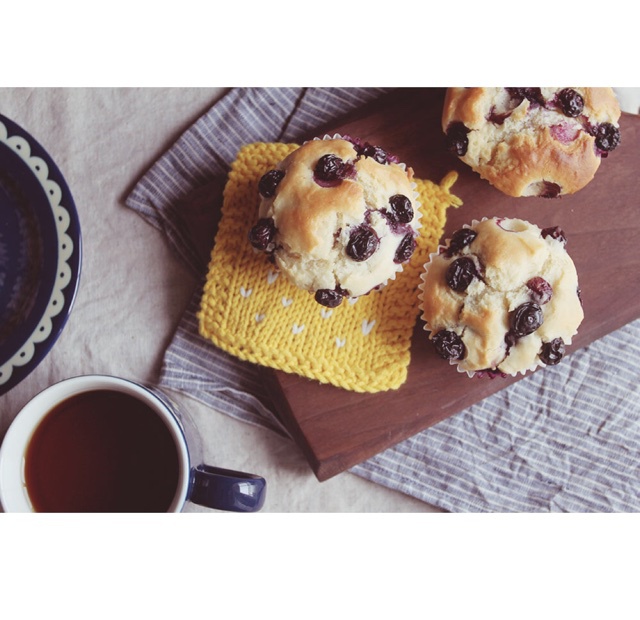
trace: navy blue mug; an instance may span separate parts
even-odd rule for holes
[[[180,512],[188,501],[220,511],[253,512],[261,509],[265,501],[266,481],[260,476],[200,463],[201,443],[192,421],[165,395],[159,391],[125,379],[101,375],[85,375],[61,381],[38,393],[17,415],[7,432],[0,448],[0,503],[6,512]]]

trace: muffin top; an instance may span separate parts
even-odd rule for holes
[[[420,297],[423,320],[438,353],[458,365],[458,369],[469,372],[488,371],[509,374],[523,373],[541,364],[550,366],[559,362],[584,316],[579,293],[577,273],[573,262],[565,248],[566,239],[559,227],[543,229],[520,219],[493,218],[474,223],[455,232],[438,254],[433,254],[422,276]]]
[[[443,109],[442,128],[446,135],[449,150],[460,158],[499,190],[510,196],[539,196],[550,198],[578,191],[592,180],[603,158],[621,143],[618,121],[621,113],[614,91],[610,88],[567,87],[563,88],[448,88]]]
[[[356,297],[367,293],[390,279],[412,255],[419,226],[420,213],[414,189],[413,170],[399,163],[380,148],[352,139],[335,138],[309,141],[291,153],[274,169],[267,172],[260,180],[259,187],[261,198],[258,223],[252,228],[249,237],[255,248],[268,252],[276,265],[298,287],[315,293],[319,303],[333,307],[341,302],[343,297]]]

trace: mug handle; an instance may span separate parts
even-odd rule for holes
[[[266,482],[264,478],[256,475],[201,464],[191,469],[188,501],[210,508],[221,510],[239,512],[255,512],[261,509],[265,501],[266,489]]]

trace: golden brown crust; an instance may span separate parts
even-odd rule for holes
[[[585,186],[593,179],[600,164],[600,157],[595,154],[592,137],[584,133],[568,144],[562,144],[552,137],[548,127],[544,127],[539,135],[531,136],[526,134],[516,135],[509,144],[503,142],[497,146],[495,159],[477,166],[476,171],[485,179],[505,193],[512,196],[536,195],[535,186],[542,181],[558,184],[563,189],[562,194],[572,193]]]
[[[620,115],[620,108],[612,88],[576,88],[584,100],[584,112],[577,118],[567,117],[557,103],[557,92],[562,89],[546,88],[541,89],[546,102],[544,106],[531,104],[525,97],[519,104],[502,88],[456,88],[448,89],[442,114],[442,127],[445,133],[451,124],[457,122],[463,123],[468,130],[468,149],[461,159],[499,190],[511,196],[571,194],[586,186],[593,178],[601,162],[601,156],[595,146],[595,139],[591,132],[592,128],[604,122],[617,126]]]
[[[612,88],[585,88],[581,90],[585,103],[585,108],[589,110],[589,115],[592,120],[596,122],[614,122],[613,119],[617,122],[621,114],[619,103]]]
[[[343,140],[316,141],[307,142],[303,150],[298,149],[286,158],[278,168],[286,174],[280,183],[273,207],[275,225],[287,242],[293,253],[313,253],[327,251],[322,246],[329,242],[326,231],[335,229],[335,214],[337,209],[354,218],[359,216],[361,208],[362,190],[356,183],[342,183],[328,192],[313,181],[313,169],[317,161],[327,153],[335,154],[345,161],[355,159],[357,154],[351,143]]]
[[[481,88],[471,88],[453,87],[447,89],[443,110],[442,128],[445,133],[450,123],[457,121],[462,121],[468,128],[478,128],[485,120],[485,115],[483,102],[486,97],[485,89]]]

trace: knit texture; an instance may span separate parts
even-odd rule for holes
[[[430,253],[436,249],[443,232],[448,206],[461,206],[461,200],[449,191],[457,179],[457,173],[449,172],[439,185],[427,180],[414,179],[422,216],[417,247],[410,261],[398,275],[380,290],[330,309],[318,304],[311,293],[298,289],[268,261],[264,254],[254,251],[248,240],[248,230],[256,220],[259,204],[258,183],[262,175],[297,148],[296,144],[272,143],[253,143],[242,148],[231,168],[223,197],[222,215],[212,252],[198,316],[200,334],[220,348],[241,359],[357,392],[376,392],[399,388],[406,381],[410,357],[410,341],[419,311],[417,293],[420,272]]]

